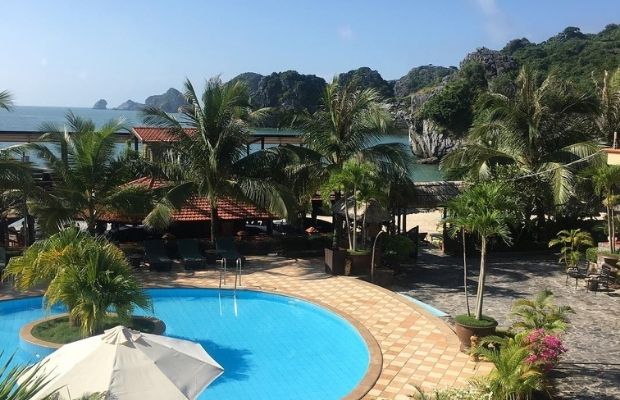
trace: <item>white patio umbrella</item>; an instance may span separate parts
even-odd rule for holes
[[[96,336],[65,345],[38,363],[37,376],[44,376],[49,383],[33,399],[40,399],[58,389],[59,399],[76,399],[88,394],[97,393],[106,393],[106,399],[122,400],[145,399],[194,399],[211,383],[223,373],[223,369],[199,344],[188,341],[134,331],[122,326],[118,326]]]

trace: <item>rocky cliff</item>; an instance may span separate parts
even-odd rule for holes
[[[360,68],[339,74],[339,80],[342,84],[346,84],[352,82],[357,88],[361,89],[372,88],[378,91],[381,96],[385,98],[390,98],[394,97],[394,91],[392,85],[382,77],[378,71],[370,69],[369,67],[360,67]]]
[[[135,102],[131,100],[126,101],[120,105],[114,108],[116,110],[137,111],[139,111],[143,109],[145,105],[144,104]]]
[[[187,104],[187,102],[184,96],[181,92],[174,88],[170,88],[164,93],[160,95],[156,95],[150,96],[145,100],[145,105],[151,107],[155,107],[167,112],[174,113],[178,112],[181,108]]]
[[[94,104],[92,108],[94,109],[105,110],[107,109],[107,101],[104,99],[100,99]]]

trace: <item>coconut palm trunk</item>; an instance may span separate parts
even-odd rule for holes
[[[487,240],[486,236],[481,236],[481,249],[480,270],[478,282],[477,295],[477,300],[475,314],[476,319],[481,319],[482,315],[483,299],[484,290],[486,274],[486,254]]]
[[[215,245],[215,243],[218,213],[217,208],[217,199],[213,194],[209,195],[210,205],[210,239],[212,244]]]
[[[354,216],[353,221],[352,244],[352,250],[355,251],[357,250],[357,197],[356,199],[357,189],[355,185],[353,188],[353,212]]]
[[[348,197],[346,193],[345,194],[344,202],[345,216],[345,220],[347,235],[350,250],[351,249],[353,249],[353,243],[350,230],[350,222],[348,214]]]

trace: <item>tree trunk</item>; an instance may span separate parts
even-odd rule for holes
[[[614,252],[616,251],[616,237],[615,232],[616,234],[615,223],[615,216],[614,207],[613,202],[610,208],[611,218],[610,217],[611,225],[610,237],[611,241],[610,240],[611,251]]]
[[[348,215],[348,197],[346,193],[345,192],[344,205],[344,209],[346,228],[348,241],[349,245],[349,249],[352,250],[353,248],[353,243],[351,235],[349,218]]]
[[[462,233],[463,258],[464,276],[464,289],[466,304],[467,312],[468,316],[471,315],[470,308],[468,291],[467,274],[466,248],[466,234],[464,229],[461,229]]]
[[[217,222],[217,199],[214,195],[209,195],[210,203],[210,239],[213,246],[215,246],[215,242]]]
[[[612,240],[612,219],[611,208],[609,204],[609,197],[607,203],[606,201],[607,222],[609,247],[611,252],[615,251],[614,250],[615,246],[614,240]]]
[[[357,205],[356,192],[356,188],[354,185],[353,196],[353,209],[354,213],[353,226],[352,239],[352,243],[353,251],[357,251]]]
[[[483,300],[486,271],[485,259],[486,257],[486,250],[487,240],[485,236],[481,236],[481,249],[480,270],[478,282],[477,295],[477,299],[475,315],[476,319],[481,319],[482,315]]]

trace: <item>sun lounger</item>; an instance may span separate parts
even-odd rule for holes
[[[237,250],[234,243],[234,239],[231,237],[220,237],[215,240],[216,249],[219,257],[225,258],[227,263],[235,263],[237,259],[241,258],[243,262],[243,258]]]
[[[145,262],[149,265],[149,269],[162,272],[165,271],[170,271],[172,267],[172,261],[167,255],[162,240],[148,240],[143,242],[145,250]]]
[[[206,258],[202,255],[198,241],[194,239],[181,239],[177,242],[180,256],[184,264],[184,268],[189,270],[194,269],[201,269],[206,267]]]

